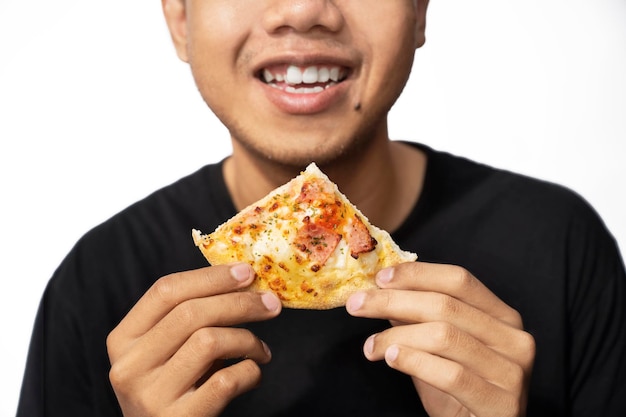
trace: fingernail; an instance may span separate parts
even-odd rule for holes
[[[382,284],[387,284],[392,281],[394,274],[394,270],[393,266],[388,268],[383,269],[377,273],[377,281],[381,283]]]
[[[390,363],[390,362],[394,362],[397,358],[399,354],[399,349],[397,345],[391,345],[385,352],[385,360]]]
[[[271,358],[272,356],[272,354],[270,349],[268,345],[263,341],[261,341],[262,345],[263,348],[266,354]]]
[[[366,357],[371,357],[374,351],[374,340],[376,336],[377,335],[373,335],[368,338],[364,344],[363,350]]]
[[[362,292],[359,292],[354,294],[347,300],[346,305],[347,310],[351,312],[355,312],[357,311],[363,306],[366,295],[366,294]]]
[[[252,272],[249,265],[242,263],[233,265],[230,269],[230,274],[236,281],[240,282],[244,282],[250,278]]]
[[[270,311],[276,311],[280,306],[280,300],[272,293],[269,292],[267,293],[262,294],[261,299],[266,308]]]

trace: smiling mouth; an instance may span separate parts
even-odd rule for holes
[[[280,65],[266,68],[259,72],[259,79],[263,82],[271,87],[293,94],[314,94],[319,93],[340,83],[346,79],[349,71],[346,67],[334,65],[318,65],[302,67],[294,65]]]

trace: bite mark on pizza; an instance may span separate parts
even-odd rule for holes
[[[192,230],[193,240],[210,264],[215,265],[236,262],[248,262],[256,272],[256,279],[249,289],[261,291],[272,290],[281,300],[285,308],[329,309],[344,305],[350,294],[361,289],[376,288],[375,275],[379,270],[403,262],[415,261],[418,255],[401,250],[387,232],[371,225],[366,217],[341,193],[333,182],[313,162],[298,176],[240,212],[207,236],[198,230]]]

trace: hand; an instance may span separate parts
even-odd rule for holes
[[[279,315],[281,304],[275,294],[238,291],[250,285],[254,278],[254,272],[246,263],[229,266],[218,266],[170,275],[160,279],[152,286],[108,337],[107,346],[111,363],[110,380],[125,416],[216,416],[234,398],[255,386],[260,380],[259,365],[270,361],[271,355],[266,345],[246,329],[227,327],[246,322],[265,320]],[[244,358],[240,361],[225,368],[221,363],[221,359]]]
[[[365,356],[372,361],[385,360],[389,366],[411,376],[425,408],[431,417],[448,416],[466,416],[489,417],[524,416],[529,380],[535,354],[535,346],[533,337],[524,331],[520,314],[504,303],[466,270],[455,266],[414,262],[383,270],[377,276],[378,289],[354,294],[349,298],[346,307],[351,315],[362,317],[390,319],[392,327],[369,338],[364,345]]]

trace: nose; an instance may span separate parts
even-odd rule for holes
[[[333,0],[270,0],[262,18],[262,22],[265,30],[269,33],[275,34],[284,31],[293,31],[303,33],[319,30],[330,32],[338,32],[344,24],[342,13]]]

